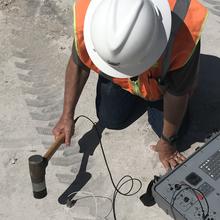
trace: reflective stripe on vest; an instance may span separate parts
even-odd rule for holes
[[[162,95],[157,79],[163,75],[168,71],[172,71],[180,68],[184,66],[190,58],[200,37],[207,14],[207,9],[198,2],[198,0],[169,0],[170,7],[172,11],[172,17],[173,21],[171,39],[173,35],[172,43],[169,43],[173,46],[168,45],[169,50],[165,50],[165,52],[152,67],[140,75],[136,81],[134,81],[127,79],[112,78],[112,81],[131,93],[140,96],[145,99],[152,101],[161,99]],[[98,73],[100,73],[100,71],[92,62],[86,50],[83,34],[84,20],[87,8],[91,0],[76,0],[74,7],[74,30],[75,46],[79,57],[84,64],[89,68]],[[175,26],[178,27],[177,33],[175,33]],[[188,11],[182,10],[185,6]],[[182,23],[179,28],[178,24],[181,22]],[[166,56],[166,59],[162,58]]]

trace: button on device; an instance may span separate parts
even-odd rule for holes
[[[175,186],[174,186],[176,190],[177,190],[181,189],[181,185],[179,184],[175,184]]]
[[[202,181],[202,178],[195,173],[193,172],[191,173],[185,178],[187,182],[194,186],[195,186]]]
[[[187,202],[185,203],[189,202],[189,198],[188,197],[184,197],[184,202]]]
[[[203,200],[204,199],[203,195],[199,194],[196,195],[198,196],[196,196],[199,201]]]

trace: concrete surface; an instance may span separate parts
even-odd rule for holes
[[[47,180],[48,196],[43,200],[33,200],[27,161],[29,156],[33,154],[43,154],[52,141],[51,130],[62,111],[64,74],[67,61],[71,51],[72,35],[72,1],[36,0],[0,0],[0,74],[1,78],[0,85],[0,150],[1,154],[0,167],[0,195],[1,199],[0,212],[0,220],[28,219],[61,220],[104,219],[111,208],[111,201],[107,198],[112,198],[113,190],[94,132],[90,123],[83,119],[79,120],[76,126],[76,131],[70,148],[62,147],[56,154],[47,168]],[[148,183],[152,178],[154,174],[162,174],[164,171],[155,154],[149,148],[150,143],[158,141],[147,122],[147,115],[143,115],[140,119],[127,129],[120,131],[105,130],[102,134],[102,140],[113,176],[116,183],[123,175],[128,174],[141,179],[143,183],[143,187],[139,193],[132,197],[126,197],[118,196],[116,205],[118,219],[124,220],[137,219],[150,219],[167,220],[171,218],[156,206],[149,208],[144,207],[139,200],[139,196],[145,191]],[[220,44],[220,1],[203,1],[210,11],[202,39],[201,71],[198,88],[191,102],[190,107],[191,124],[185,139],[190,139],[194,147],[184,153],[190,155],[201,140],[215,130],[220,128],[220,120],[219,113],[220,107],[219,86],[220,52],[218,48]],[[95,98],[95,86],[97,78],[96,73],[91,75],[78,105],[76,115],[84,114],[96,121],[94,102]],[[80,200],[70,209],[64,205],[67,194],[80,190],[74,198],[77,198],[90,195],[103,196],[98,198],[89,198]],[[112,213],[105,219],[113,219]],[[79,170],[81,175],[80,179],[76,177]],[[96,203],[98,212],[96,214]]]

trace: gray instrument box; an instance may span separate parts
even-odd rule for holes
[[[219,134],[212,139],[193,154],[184,162],[158,181],[152,188],[152,193],[155,200],[159,207],[163,209],[167,214],[177,220],[203,220],[203,213],[207,215],[208,208],[206,202],[208,202],[209,210],[209,214],[205,220],[220,220],[220,136]],[[204,197],[197,190],[203,193]]]

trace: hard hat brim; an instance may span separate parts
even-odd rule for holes
[[[84,24],[84,39],[86,48],[89,55],[93,63],[104,73],[112,77],[119,78],[128,78],[136,76],[141,74],[143,72],[137,72],[136,68],[132,69],[131,68],[129,73],[124,73],[119,71],[115,68],[102,59],[96,51],[93,44],[91,34],[91,25],[92,17],[97,7],[103,0],[91,0],[86,13]],[[171,28],[171,10],[168,1],[155,0],[151,0],[154,5],[156,10],[158,10],[161,15],[162,19],[162,24],[166,34],[166,38],[164,42],[166,41],[166,45],[163,45],[165,49],[170,36]],[[150,68],[157,60],[155,60],[153,64],[151,59],[149,59],[142,63],[140,69],[144,69],[146,70]],[[160,55],[159,56],[161,55],[163,51],[162,51]]]

